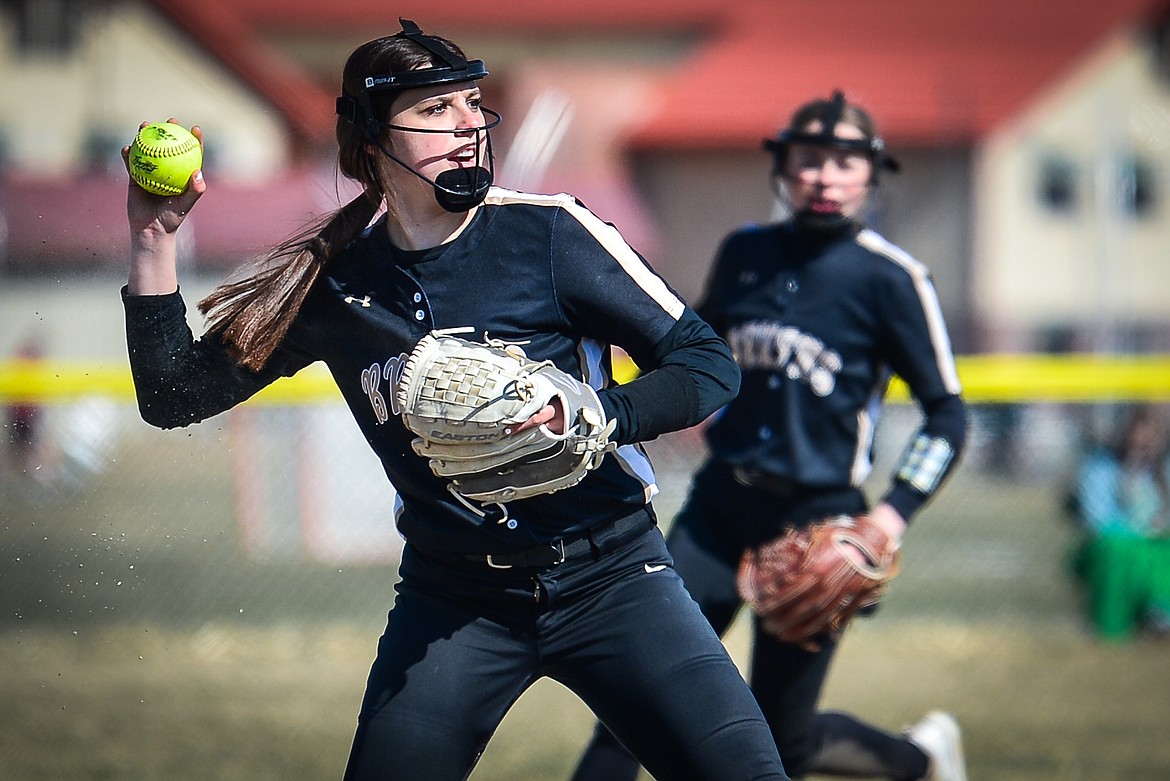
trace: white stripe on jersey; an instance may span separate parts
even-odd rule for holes
[[[873,466],[870,456],[877,427],[881,417],[883,399],[885,394],[885,387],[888,382],[888,372],[883,371],[881,384],[873,389],[865,405],[857,414],[858,434],[850,469],[850,485],[860,487],[871,473]]]
[[[868,249],[889,259],[906,270],[912,278],[925,314],[938,369],[948,391],[953,394],[959,394],[961,389],[948,334],[937,295],[929,279],[929,271],[925,266],[900,248],[892,244],[871,229],[863,229],[857,237],[857,242]]]
[[[648,269],[645,263],[625,241],[617,230],[580,205],[573,196],[567,194],[545,195],[519,192],[492,186],[484,202],[492,205],[523,204],[560,208],[579,222],[617,262],[642,290],[676,320],[682,316],[686,305],[666,286],[662,279]],[[652,463],[643,448],[635,444],[626,444],[619,447],[612,453],[626,473],[638,479],[643,486],[644,500],[648,502],[659,493]],[[595,389],[604,388],[609,379],[602,368],[602,345],[594,340],[582,340],[578,347],[584,381]]]
[[[637,254],[625,241],[615,227],[603,221],[582,205],[573,196],[566,194],[544,195],[519,192],[492,186],[484,203],[499,205],[519,203],[560,208],[579,222],[618,263],[640,288],[677,321],[682,315],[685,305],[667,286],[663,280],[651,271]]]

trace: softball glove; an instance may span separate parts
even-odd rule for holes
[[[777,538],[757,548],[747,550],[741,559],[737,575],[738,593],[757,615],[762,629],[786,642],[797,644],[812,652],[819,649],[825,640],[837,638],[857,611],[877,604],[887,584],[898,572],[900,556],[897,544],[871,522],[868,515],[839,515],[789,530]]]
[[[451,481],[449,486],[457,495],[478,501],[501,503],[548,493],[574,486],[603,461],[615,423],[608,422],[595,389],[556,368],[550,361],[537,362],[529,359],[520,347],[493,340],[484,345],[440,332],[431,332],[418,343],[406,363],[395,396],[405,425],[417,435],[411,448],[427,459],[433,474]],[[516,428],[549,403],[560,405],[564,413],[565,432],[557,435],[544,424],[515,434]]]

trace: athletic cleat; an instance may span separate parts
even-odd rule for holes
[[[940,711],[930,711],[922,720],[904,730],[905,737],[925,752],[930,760],[927,774],[921,781],[967,781],[960,729],[958,723],[951,714]]]

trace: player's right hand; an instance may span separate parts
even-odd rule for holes
[[[143,239],[158,238],[176,232],[206,189],[206,183],[201,170],[193,173],[187,189],[182,194],[175,196],[156,195],[139,187],[129,175],[129,144],[121,149],[121,154],[128,178],[127,209],[128,220],[132,235]],[[191,128],[192,133],[203,146],[202,130],[196,125]],[[166,121],[179,124],[173,116]],[[150,123],[142,122],[139,129]]]

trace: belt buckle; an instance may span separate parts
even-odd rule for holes
[[[549,547],[555,556],[555,560],[548,563],[548,565],[558,565],[564,562],[566,559],[565,547],[563,539],[559,539],[554,542],[548,543]],[[511,564],[497,563],[494,559],[492,554],[486,554],[484,558],[488,566],[497,569],[513,569],[516,565]]]
[[[501,569],[510,569],[514,566],[510,564],[498,564],[493,561],[493,557],[491,554],[487,554],[485,557],[487,565],[492,568]]]
[[[746,487],[757,487],[757,479],[759,474],[756,470],[745,467],[741,465],[732,466],[732,475],[737,482]]]

